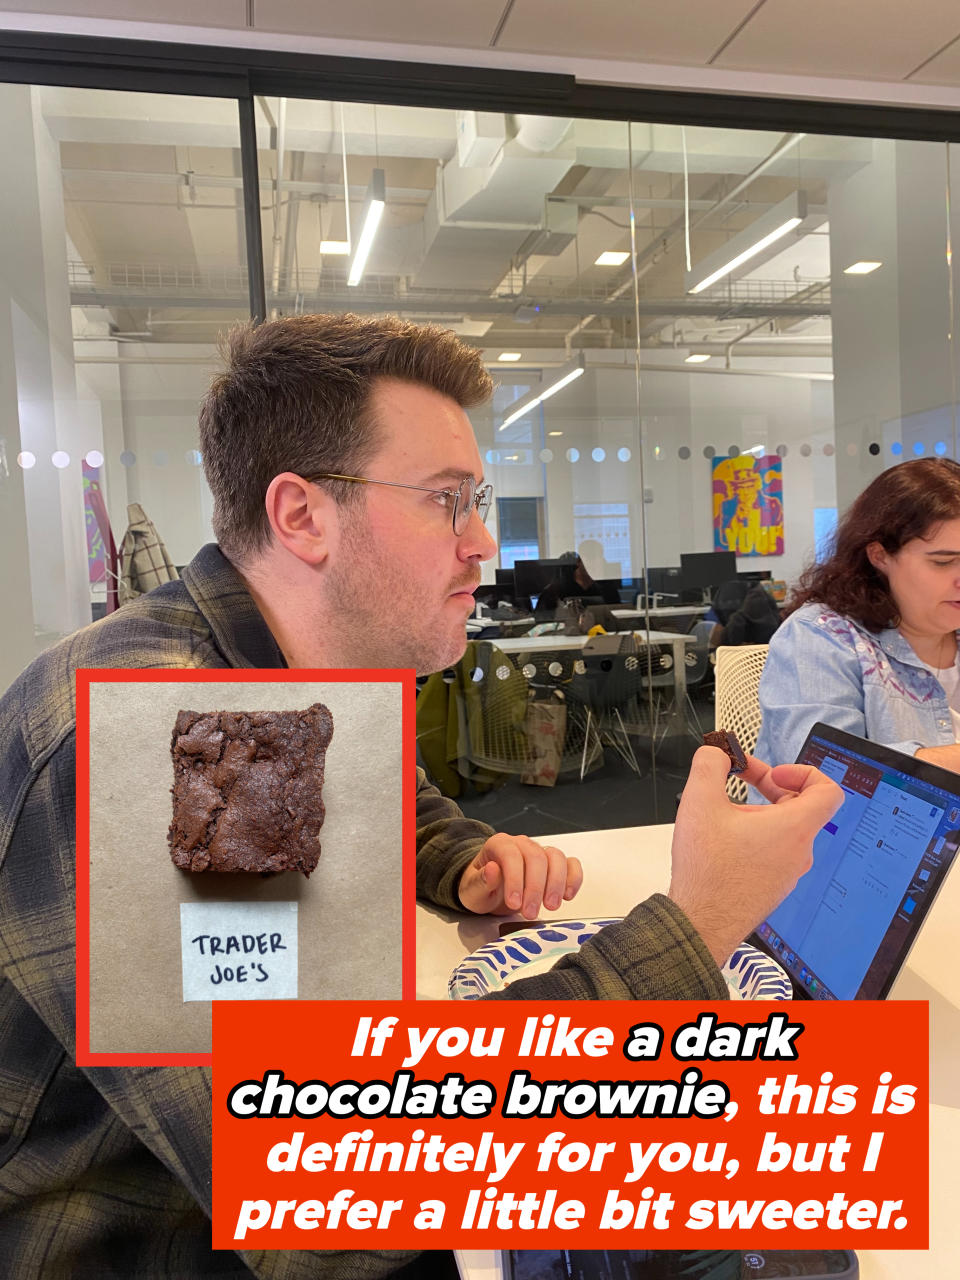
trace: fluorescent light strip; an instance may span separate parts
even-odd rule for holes
[[[357,244],[357,248],[351,266],[347,282],[348,286],[354,286],[358,285],[362,277],[385,206],[384,201],[372,200],[369,204],[363,228]]]
[[[803,221],[798,217],[793,217],[735,257],[689,290],[693,294],[699,293],[717,281],[779,239],[786,235]]]
[[[364,223],[351,264],[347,282],[347,286],[356,286],[362,278],[378,227],[385,208],[384,171],[376,168],[372,174],[367,198]]]
[[[514,411],[500,426],[498,430],[502,431],[541,403],[555,394],[585,372],[584,366],[580,365],[562,377],[533,399],[527,402],[520,408]]]
[[[539,398],[539,402],[545,401],[584,373],[584,366],[578,366],[540,394]]]

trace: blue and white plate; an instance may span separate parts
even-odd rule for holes
[[[513,980],[535,976],[548,970],[563,956],[575,951],[601,929],[618,921],[619,917],[535,924],[483,945],[462,960],[452,972],[448,985],[448,993],[451,999],[475,999],[503,989]],[[786,972],[773,960],[747,944],[740,945],[722,970],[732,999],[782,1000],[791,998],[792,988]]]

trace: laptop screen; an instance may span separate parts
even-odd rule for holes
[[[798,761],[818,767],[842,786],[846,798],[835,816],[819,833],[813,845],[813,865],[794,890],[757,930],[758,940],[790,974],[797,994],[817,999],[876,999],[888,994],[960,844],[960,776],[822,724],[813,726]]]

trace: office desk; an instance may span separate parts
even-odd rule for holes
[[[890,999],[929,999],[931,1012],[931,1245],[928,1251],[858,1250],[861,1280],[944,1280],[957,1274],[955,1220],[960,1202],[960,967],[956,963],[955,939],[960,922],[960,873],[955,872],[945,883],[922,928],[916,944],[893,989]],[[540,919],[621,916],[639,901],[669,885],[671,825],[665,825],[551,836],[551,842],[582,861],[584,869],[584,886],[573,903],[564,903],[557,912],[542,911]],[[448,976],[457,963],[482,943],[496,939],[503,917],[472,916],[417,904],[417,998],[445,999]],[[479,1280],[497,1264],[493,1252],[470,1252],[469,1280]]]

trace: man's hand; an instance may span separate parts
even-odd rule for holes
[[[558,848],[539,844],[522,835],[515,836],[499,833],[490,838],[462,874],[458,889],[460,901],[466,909],[478,914],[508,914],[519,911],[526,919],[535,919],[542,905],[548,909],[557,909],[564,900],[571,900],[580,889],[583,877],[581,865],[576,858],[567,858]]]
[[[742,777],[771,803],[767,805],[734,805],[724,792],[730,759],[717,747],[702,747],[696,752],[679,807],[673,839],[670,898],[684,910],[719,965],[723,964],[739,943],[782,901],[812,864],[812,842],[824,824],[833,816],[843,801],[843,789],[814,767],[794,764],[770,767],[752,756]]]

